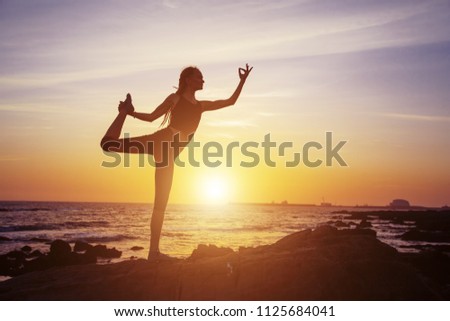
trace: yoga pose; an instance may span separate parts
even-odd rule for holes
[[[171,94],[151,113],[140,113],[135,111],[130,94],[127,94],[126,100],[120,102],[118,107],[119,113],[105,134],[101,142],[102,149],[109,152],[136,153],[152,154],[155,161],[155,196],[151,221],[151,233],[148,259],[153,261],[170,258],[159,251],[159,244],[165,211],[171,189],[175,159],[193,136],[198,126],[203,112],[215,110],[235,104],[246,80],[252,69],[247,64],[245,68],[238,68],[240,81],[235,91],[228,99],[212,101],[198,101],[195,96],[196,91],[203,89],[203,75],[197,67],[187,67],[180,73],[179,84],[176,92]],[[138,137],[119,138],[127,114],[144,121],[152,122],[160,117],[164,116],[162,125],[169,123],[166,127],[152,134]]]

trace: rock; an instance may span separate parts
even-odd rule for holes
[[[1,236],[0,237],[0,242],[11,241],[11,239],[7,237]]]
[[[109,249],[104,245],[96,245],[86,251],[86,254],[91,255],[93,255],[97,257],[106,258],[120,258],[122,253],[122,252],[115,249],[116,248]]]
[[[50,252],[46,255],[37,250],[30,253],[32,247],[23,247],[21,251],[12,251],[4,255],[0,256],[0,275],[13,276],[35,271],[45,270],[53,267],[97,263],[97,257],[110,258],[120,258],[121,252],[115,249],[109,249],[104,245],[93,246],[86,243],[77,242],[77,249],[87,248],[86,253],[80,253],[72,252],[70,244],[62,240],[55,240],[50,245]]]
[[[450,257],[444,254],[439,251],[432,250],[428,250],[420,253],[402,253],[401,255],[403,259],[411,264],[420,271],[423,275],[431,280],[434,284],[434,286],[438,287],[442,291],[445,298],[450,298]]]
[[[6,254],[7,258],[15,260],[24,260],[26,256],[23,252],[15,250],[16,251],[12,251]]]
[[[349,227],[349,224],[343,222],[339,220],[340,221],[338,221],[333,225],[339,228],[342,227]]]
[[[369,236],[375,238],[377,234],[375,230],[369,229],[345,229],[347,230],[343,230],[341,234],[344,235],[364,235]]]
[[[23,252],[15,250],[3,255],[0,255],[0,275],[15,276],[23,273],[24,267],[25,262],[26,264],[26,256]]]
[[[9,263],[7,258],[6,255],[0,255],[0,275],[8,275],[9,269]]]
[[[450,212],[449,215],[445,216],[446,217],[421,218],[416,221],[416,227],[421,230],[433,231],[437,231],[450,232]]]
[[[44,254],[38,250],[34,250],[34,251],[28,254],[27,257],[28,258],[35,258],[44,256]]]
[[[22,252],[26,253],[30,253],[32,250],[33,249],[29,246],[23,246],[21,249]]]
[[[120,258],[122,254],[122,252],[114,248],[110,249],[107,250],[107,255],[102,257],[111,258]]]
[[[44,243],[48,243],[52,241],[50,239],[42,238],[32,238],[28,241],[35,242]]]
[[[84,254],[78,253],[72,253],[72,260],[71,265],[85,264],[89,264],[96,263],[97,261],[97,256],[93,255],[89,253],[82,253]]]
[[[145,249],[142,247],[138,246],[134,246],[130,249],[133,251],[139,251]]]
[[[307,229],[302,231],[291,234],[283,238],[276,242],[273,246],[275,246],[283,249],[294,248],[299,246],[312,234],[312,230],[311,229]],[[329,229],[338,230],[335,228],[330,226],[326,226],[326,228],[331,228]],[[317,231],[324,227],[320,227],[315,230]],[[261,248],[261,249],[266,250],[265,248]]]
[[[48,257],[50,256],[44,255],[43,255],[27,262],[26,263],[23,270],[21,274],[48,269],[55,266],[61,266],[65,264],[59,263],[60,264],[55,263],[55,257],[53,260]]]
[[[93,247],[92,245],[86,242],[82,241],[76,241],[74,247],[74,252],[84,252]]]
[[[357,227],[360,228],[368,228],[372,227],[372,224],[371,223],[366,220],[368,219],[363,219],[358,225]]]
[[[55,257],[63,258],[64,257],[68,257],[71,253],[71,247],[69,243],[65,241],[61,240],[56,240],[51,243],[49,255]]]
[[[327,220],[326,225],[331,225],[339,228],[348,227],[349,227],[349,224],[344,222],[340,220],[336,220],[338,221],[328,221]]]
[[[197,249],[194,250],[189,258],[189,260],[196,260],[200,259],[217,257],[227,255],[235,252],[230,248],[218,247],[214,245],[209,245],[207,246],[203,244],[199,244],[201,245],[198,245]]]
[[[450,243],[450,232],[443,232],[439,231],[435,232],[427,231],[423,231],[415,228],[406,232],[399,237],[403,240],[413,241],[434,242],[445,242]]]

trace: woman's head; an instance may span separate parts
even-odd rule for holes
[[[203,89],[203,82],[204,84],[203,76],[201,72],[198,68],[194,66],[190,66],[183,69],[180,75],[179,80],[179,84],[176,93],[178,95],[182,95],[185,91],[187,89],[191,90],[195,92],[195,91]],[[171,109],[165,113],[163,121],[161,125],[162,127],[170,119],[171,115]]]
[[[193,66],[191,66],[184,69],[183,69],[180,75],[179,79],[179,83],[176,94],[181,94],[187,89],[185,88],[189,88],[194,91],[195,91],[203,89],[203,83],[204,83],[202,74],[198,68]]]

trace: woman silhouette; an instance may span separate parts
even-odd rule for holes
[[[245,68],[238,68],[240,81],[235,91],[228,99],[212,101],[198,101],[195,96],[196,91],[203,89],[203,75],[197,67],[187,67],[180,73],[179,84],[176,92],[171,94],[151,113],[143,113],[135,112],[131,99],[131,95],[127,94],[126,100],[120,102],[118,107],[119,113],[101,140],[101,146],[104,151],[113,152],[150,154],[154,157],[156,169],[155,174],[155,196],[151,224],[151,234],[148,260],[154,260],[169,259],[167,255],[160,253],[159,244],[164,215],[172,184],[174,161],[184,147],[193,136],[198,126],[203,112],[214,110],[233,105],[237,100],[248,76],[252,69],[246,64]],[[151,122],[164,115],[163,125],[168,121],[168,126],[149,135],[127,138],[119,138],[127,114],[141,120]]]

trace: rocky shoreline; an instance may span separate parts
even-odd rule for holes
[[[34,250],[29,246],[25,246],[18,250],[11,251],[0,256],[0,275],[12,277],[27,273],[49,269],[53,267],[62,266],[77,265],[97,263],[98,258],[108,259],[115,258],[120,258],[122,253],[114,248],[110,249],[103,245],[92,245],[85,242],[77,241],[74,246],[73,250],[68,242],[61,240],[55,240],[50,243],[50,252],[44,253],[38,250]]]
[[[449,257],[443,253],[426,251],[416,254],[402,254],[392,247],[377,240],[375,231],[368,229],[340,229],[327,225],[311,230],[305,230],[286,236],[273,244],[251,248],[241,248],[237,251],[213,246],[199,245],[189,258],[158,262],[150,262],[141,259],[103,265],[93,264],[54,266],[48,269],[26,273],[0,283],[0,299],[5,300],[450,300],[448,271],[450,267]]]
[[[396,210],[370,211],[337,211],[333,212],[339,220],[327,222],[331,225],[341,228],[351,227],[362,228],[371,228],[374,221],[383,221],[388,222],[393,226],[404,226],[406,222],[409,227],[407,231],[398,236],[398,239],[420,243],[408,246],[420,250],[432,250],[440,252],[444,252],[450,255],[450,210],[429,210],[408,210],[400,211]]]

